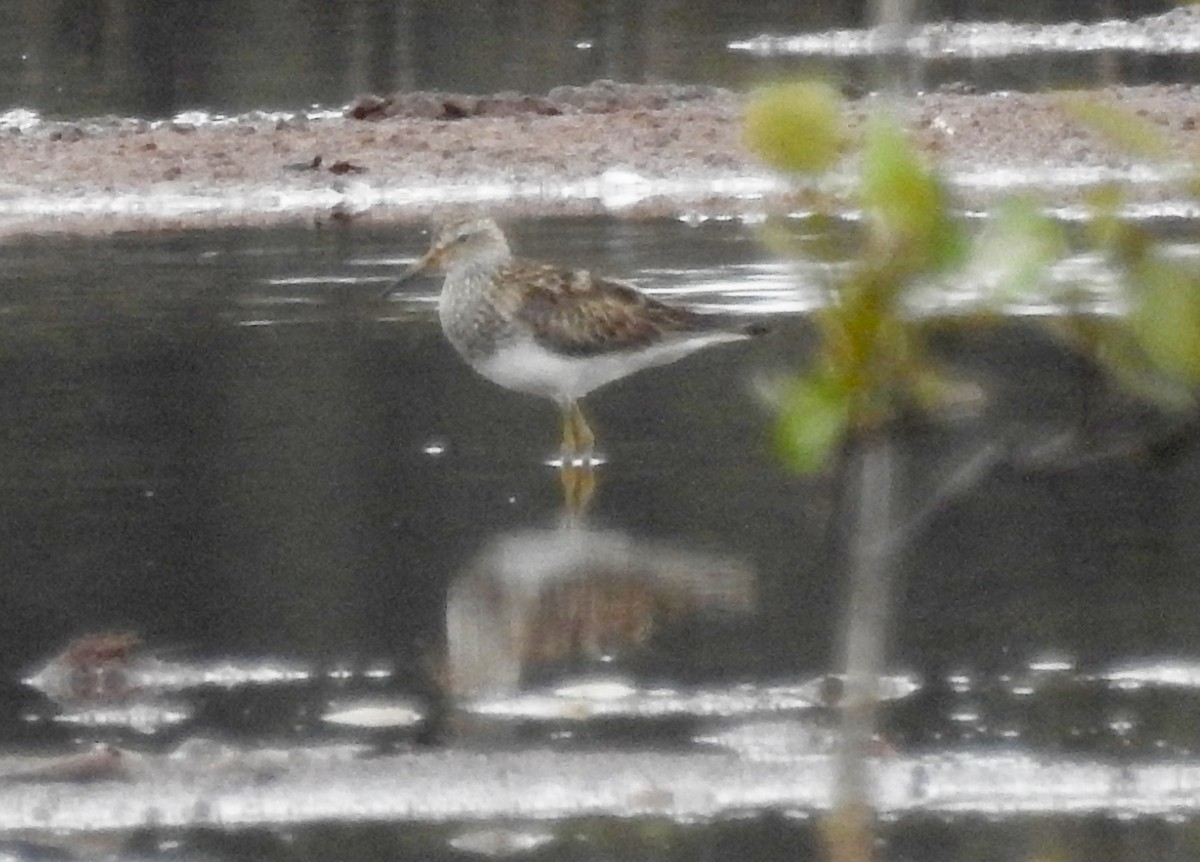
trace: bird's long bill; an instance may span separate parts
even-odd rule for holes
[[[389,297],[403,285],[414,277],[428,268],[433,261],[433,252],[431,251],[423,256],[415,262],[407,269],[395,280],[389,284],[386,290],[382,293],[381,298],[385,299]]]

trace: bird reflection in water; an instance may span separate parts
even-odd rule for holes
[[[579,521],[586,515],[596,491],[597,480],[595,467],[599,464],[595,460],[585,463],[573,462],[565,459],[556,464],[564,499],[563,513],[565,521]]]
[[[638,539],[616,529],[599,529],[586,523],[586,511],[597,487],[593,466],[565,463],[559,472],[565,498],[562,522],[557,528],[524,530],[494,536],[449,588],[446,612],[446,662],[444,683],[451,698],[458,701],[515,695],[533,671],[560,668],[612,671],[613,661],[647,646],[654,634],[667,625],[699,613],[746,614],[755,607],[755,574],[745,562],[653,540]]]

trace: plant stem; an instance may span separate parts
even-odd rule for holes
[[[827,835],[831,859],[835,862],[861,862],[870,858],[873,841],[872,793],[868,760],[875,733],[879,693],[879,678],[884,668],[895,567],[893,533],[893,497],[895,493],[894,442],[884,433],[877,433],[852,441],[847,474],[855,513],[849,540],[848,595],[844,611],[839,661],[844,676],[841,737],[834,768],[833,811]]]

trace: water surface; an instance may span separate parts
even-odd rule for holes
[[[352,226],[8,242],[0,255],[5,421],[0,463],[5,564],[0,746],[7,756],[67,756],[102,741],[126,750],[133,783],[0,785],[11,822],[159,822],[298,823],[301,858],[324,858],[327,840],[347,841],[356,858],[382,858],[403,834],[425,859],[550,834],[552,858],[574,858],[589,846],[671,847],[690,859],[710,839],[762,860],[816,840],[806,814],[822,806],[838,602],[842,505],[835,474],[804,479],[784,472],[769,449],[769,416],[753,394],[755,376],[803,365],[813,341],[807,319],[823,268],[780,265],[745,223],[580,219],[515,223],[511,238],[520,251],[627,278],[662,296],[772,317],[775,333],[621,381],[587,399],[606,459],[587,519],[565,529],[559,474],[545,463],[557,444],[553,406],[503,391],[476,377],[447,347],[433,315],[436,281],[418,282],[392,303],[377,299],[383,284],[427,242],[419,232]],[[1040,821],[1091,841],[1094,818],[1137,845],[1137,827],[1104,816],[1195,815],[1162,787],[1192,788],[1197,740],[1191,726],[1200,622],[1194,588],[1197,450],[1186,435],[1170,447],[1172,424],[1111,393],[1035,321],[945,328],[937,349],[988,396],[982,413],[905,439],[902,505],[919,513],[943,478],[983,452],[998,452],[964,494],[928,512],[902,561],[905,583],[894,627],[896,690],[884,726],[891,848],[929,859],[955,858],[976,827],[953,811],[998,816],[989,838],[999,848]],[[138,632],[145,655],[110,676],[67,674],[57,704],[20,682],[74,637],[114,629]],[[586,791],[597,751],[661,782],[613,797]],[[149,845],[208,852],[211,832],[162,828]],[[225,847],[280,853],[276,830],[228,832]],[[1089,457],[1055,455],[1062,439],[1082,430],[1102,443]],[[407,797],[393,783],[408,770],[446,790]],[[567,826],[514,824],[515,811],[538,811]],[[426,824],[416,831],[352,824],[359,819]],[[100,702],[78,703],[81,685],[108,693]],[[929,823],[917,812],[933,807],[951,818]],[[1184,846],[1171,828],[1153,846]],[[701,790],[728,782],[727,802]],[[588,820],[625,817],[618,829]]]
[[[68,119],[105,114],[163,117],[198,108],[230,114],[259,109],[301,110],[315,104],[336,108],[365,92],[385,93],[400,89],[441,89],[484,93],[514,89],[534,92],[596,80],[697,82],[742,87],[769,77],[819,69],[856,85],[870,85],[871,65],[861,62],[765,63],[728,46],[761,35],[787,36],[865,27],[866,6],[842,3],[736,2],[713,0],[683,8],[672,2],[480,2],[447,4],[426,2],[285,0],[258,3],[212,2],[199,5],[182,0],[122,4],[87,0],[42,4],[5,0],[0,7],[0,109],[21,106]],[[964,79],[984,89],[1064,86],[1107,74],[1134,83],[1193,80],[1195,64],[1190,58],[1143,51],[1116,51],[1105,59],[1079,58],[1070,50],[1032,62],[1024,55],[1005,61],[963,61],[928,70],[925,85]],[[924,20],[1064,22],[1136,17],[1166,11],[1171,4],[1155,0],[1114,0],[1103,4],[1051,3],[920,3]]]

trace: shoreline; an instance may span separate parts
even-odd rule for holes
[[[453,206],[487,207],[506,217],[607,214],[630,218],[767,214],[801,209],[807,193],[765,169],[740,143],[740,118],[746,96],[717,88],[597,83],[586,87],[557,88],[545,96],[509,93],[485,97],[423,92],[358,99],[338,118],[256,113],[205,123],[108,119],[77,122],[38,122],[0,132],[0,156],[8,169],[0,185],[0,236],[31,234],[96,234],[346,220],[406,224]],[[1036,189],[1049,207],[1077,204],[1089,186],[1106,179],[1129,180],[1131,203],[1157,203],[1179,197],[1179,183],[1116,151],[1064,114],[1062,93],[975,93],[952,87],[899,101],[899,113],[922,150],[949,176],[964,207],[978,209],[1014,187]],[[1157,127],[1181,158],[1196,156],[1200,139],[1200,85],[1156,85],[1079,91],[1088,97],[1113,103]],[[847,102],[851,129],[860,124],[874,100],[867,98]]]

